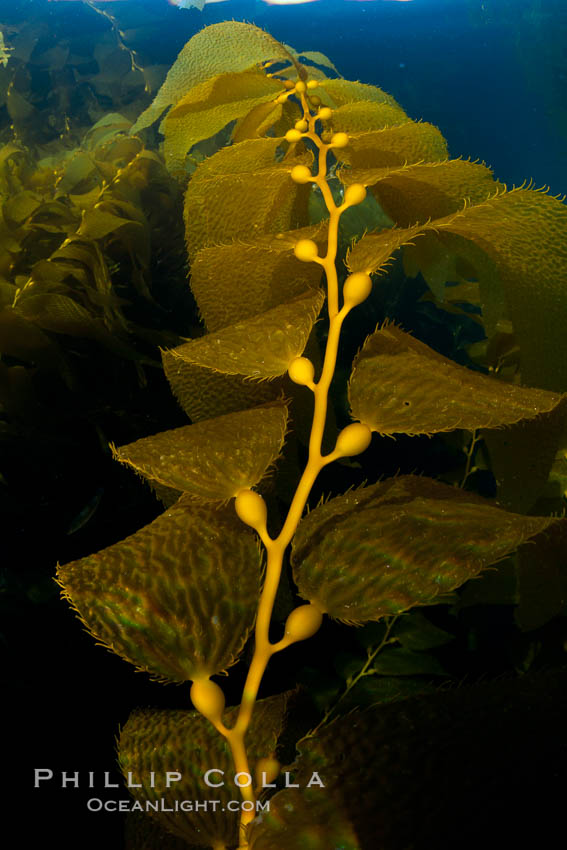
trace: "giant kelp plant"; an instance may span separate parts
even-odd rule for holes
[[[391,819],[398,763],[390,747],[404,735],[402,718],[408,718],[419,749],[425,716],[476,718],[478,697],[436,692],[413,711],[411,700],[384,705],[384,693],[341,718],[336,704],[302,725],[302,688],[257,698],[270,659],[294,644],[314,636],[327,618],[354,626],[373,624],[365,661],[346,675],[345,704],[362,678],[403,671],[432,672],[432,668],[410,668],[419,651],[443,643],[444,636],[415,608],[457,601],[456,589],[502,560],[515,572],[519,623],[528,629],[565,612],[565,519],[533,509],[549,496],[549,481],[562,485],[565,420],[567,299],[564,256],[567,216],[562,201],[526,186],[508,191],[483,164],[450,158],[438,128],[409,118],[395,101],[378,88],[332,76],[335,67],[322,54],[298,54],[251,25],[230,22],[205,28],[186,45],[153,103],[131,128],[137,135],[161,116],[166,166],[186,186],[184,220],[192,287],[207,333],[163,352],[164,373],[191,423],[115,449],[116,458],[146,478],[167,507],[157,519],[125,540],[57,570],[63,593],[99,642],[160,681],[188,683],[195,710],[135,710],[119,736],[119,763],[134,794],[131,847],[354,848],[418,846],[411,825],[417,798],[404,798],[403,828]],[[401,250],[407,274],[422,274],[441,308],[469,313],[485,330],[487,341],[475,369],[456,364],[391,322],[381,323],[360,345],[347,383],[351,422],[339,429],[341,390],[335,387],[341,330],[357,334],[354,318],[369,304],[395,254]],[[418,475],[400,475],[377,481],[381,470],[364,467],[372,481],[306,506],[324,468],[354,469],[353,455],[369,458],[372,438],[445,434],[459,430],[472,433],[462,487]],[[466,489],[481,437],[498,481],[500,504]],[[213,679],[240,660],[241,700],[228,709],[222,684]],[[292,572],[295,603],[282,589],[282,572]],[[538,569],[548,579],[532,592]],[[340,246],[351,241],[344,270]],[[229,804],[241,793],[240,816]]]

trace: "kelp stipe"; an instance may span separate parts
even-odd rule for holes
[[[563,382],[540,354],[543,390],[507,383],[452,363],[393,324],[385,323],[363,342],[348,382],[353,422],[341,430],[330,453],[321,449],[342,325],[349,312],[363,304],[398,248],[405,248],[408,270],[420,270],[440,298],[447,282],[477,275],[480,306],[489,336],[510,313],[523,352],[526,330],[520,301],[509,291],[514,273],[522,273],[518,234],[530,233],[549,246],[552,268],[566,270],[544,229],[566,230],[565,209],[558,200],[525,188],[507,192],[482,164],[448,159],[443,136],[429,124],[412,122],[392,99],[373,86],[326,78],[306,61],[329,67],[326,57],[294,54],[254,27],[233,22],[208,27],[187,44],[154,103],[134,127],[137,132],[173,105],[163,122],[166,162],[182,180],[189,150],[233,122],[232,143],[200,162],[188,183],[184,214],[192,287],[209,333],[163,353],[164,367],[174,393],[194,423],[115,449],[116,457],[146,478],[169,507],[154,522],[109,549],[58,568],[63,591],[97,640],[160,681],[189,682],[195,711],[136,711],[120,734],[119,755],[123,774],[134,779],[138,811],[150,812],[167,831],[193,846],[220,848],[360,848],[373,822],[358,823],[350,800],[362,794],[365,779],[357,756],[379,728],[377,708],[350,714],[345,722],[321,723],[298,744],[301,755],[286,775],[276,755],[295,697],[287,692],[256,700],[262,677],[272,655],[316,634],[325,616],[354,625],[383,620],[387,633],[378,649],[395,637],[399,617],[414,607],[434,604],[529,540],[534,545],[550,529],[561,542],[565,520],[507,512],[472,493],[425,477],[406,475],[359,487],[304,511],[318,472],[334,461],[364,453],[375,433],[386,435],[488,430],[564,416]],[[309,390],[314,403],[307,460],[278,535],[269,534],[267,480],[282,454],[291,409],[299,409],[288,380]],[[368,188],[394,224],[358,237],[347,257],[348,274],[342,283],[336,257],[341,216],[366,202]],[[280,640],[270,641],[269,630],[284,560],[290,546],[294,581],[303,602],[290,611]],[[226,710],[223,688],[211,678],[234,664],[252,634],[255,646],[239,705]],[[329,322],[321,364],[315,363],[313,330],[326,298]],[[272,813],[254,814],[278,775],[302,780],[272,796]],[[320,224],[309,223],[310,200],[317,189],[329,214]],[[211,800],[211,781],[218,806],[176,811],[175,800]],[[521,375],[535,372],[528,345]],[[243,797],[241,817],[229,807],[237,792]],[[331,153],[339,165],[335,177],[328,165]]]

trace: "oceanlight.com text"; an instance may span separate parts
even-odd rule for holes
[[[152,800],[139,801],[127,799],[113,799],[103,800],[99,798],[90,798],[87,802],[87,809],[91,812],[144,812],[148,813],[153,812],[231,812],[246,811],[265,812],[270,810],[270,801],[263,801],[230,800],[223,805],[220,800],[167,800],[163,798]]]

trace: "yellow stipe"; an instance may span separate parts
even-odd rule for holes
[[[329,328],[321,375],[315,384],[313,365],[306,357],[295,358],[288,368],[289,377],[297,383],[307,385],[314,394],[314,412],[309,444],[308,460],[294,495],[281,531],[276,538],[271,538],[266,531],[266,507],[262,497],[250,490],[239,491],[236,500],[236,511],[244,522],[257,530],[265,547],[267,558],[265,578],[257,613],[254,654],[249,668],[235,725],[229,730],[219,720],[214,724],[230,744],[236,772],[250,773],[244,739],[250,723],[259,688],[268,663],[273,654],[300,640],[310,638],[320,627],[324,612],[314,604],[301,605],[289,614],[283,638],[275,644],[269,640],[269,629],[286,550],[296,531],[314,483],[323,467],[336,458],[360,453],[368,447],[373,433],[365,424],[353,422],[340,433],[334,452],[322,456],[322,441],[327,415],[329,389],[335,372],[341,327],[350,309],[366,297],[371,287],[369,275],[352,275],[347,279],[344,304],[340,311],[336,264],[340,215],[349,207],[363,201],[367,190],[360,184],[353,184],[345,194],[345,204],[336,206],[327,179],[327,156],[329,149],[348,146],[349,138],[346,133],[335,133],[327,145],[315,130],[318,119],[327,120],[332,112],[325,107],[313,113],[305,92],[316,87],[316,81],[299,81],[288,93],[298,95],[303,109],[303,118],[284,135],[288,142],[294,143],[307,138],[318,150],[317,170],[314,175],[305,166],[295,166],[291,172],[291,178],[298,183],[314,182],[320,191],[329,213],[326,255],[320,257],[316,243],[308,239],[299,240],[294,247],[295,257],[304,262],[316,262],[324,268],[327,285]],[[255,817],[253,809],[241,814],[240,850],[248,847],[245,828]],[[255,795],[251,787],[242,787],[242,799],[255,801]]]

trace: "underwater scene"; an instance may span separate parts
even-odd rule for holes
[[[123,850],[422,850],[551,846],[564,831],[567,759],[567,5],[561,0],[0,0],[0,588],[6,750],[14,750],[7,773],[6,846]]]

